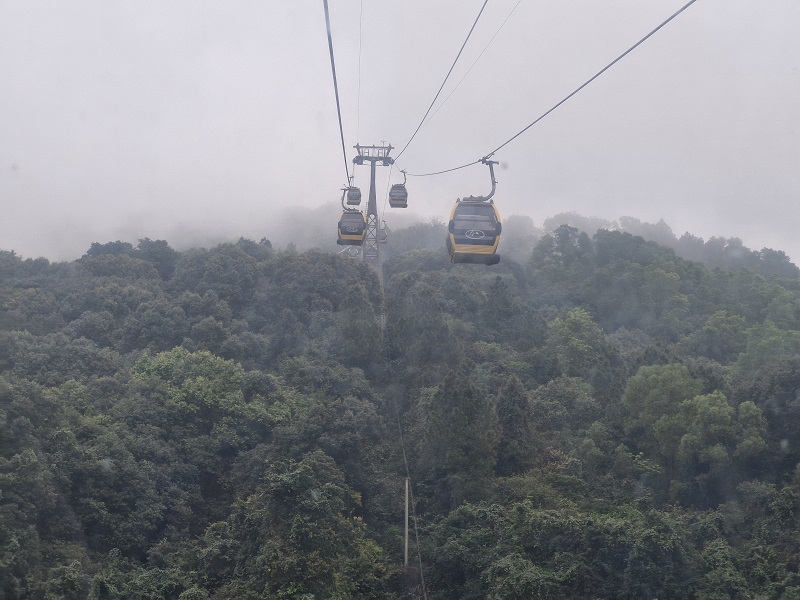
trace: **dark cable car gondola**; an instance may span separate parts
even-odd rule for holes
[[[406,180],[406,172],[402,171],[404,175],[404,182],[401,184],[393,184],[389,193],[389,203],[392,208],[407,208],[407,204],[408,194],[405,186]]]
[[[347,197],[349,202],[349,192],[353,189],[359,189],[350,187],[344,189],[341,203],[343,211],[339,221],[337,230],[338,234],[337,245],[351,245],[362,246],[366,234],[366,221],[364,215],[360,210],[348,208],[345,204],[345,197]]]
[[[500,216],[491,198],[496,190],[496,181],[494,177],[493,164],[498,164],[485,158],[481,161],[489,166],[492,183],[492,190],[488,196],[470,197],[457,200],[449,219],[446,244],[452,263],[471,263],[493,265],[500,262],[500,256],[496,254],[502,229]]]
[[[346,189],[346,200],[348,205],[354,206],[358,206],[361,201],[361,190],[357,187],[351,186]]]

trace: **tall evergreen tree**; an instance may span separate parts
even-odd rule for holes
[[[531,405],[526,390],[516,376],[510,375],[500,391],[497,402],[497,411],[500,430],[500,439],[498,445],[496,471],[499,475],[511,475],[523,472],[532,465],[532,459],[536,442],[531,421]]]
[[[453,507],[469,501],[478,501],[484,497],[496,462],[496,454],[500,433],[496,409],[484,386],[473,377],[466,364],[462,364],[448,372],[442,384],[432,390],[426,390],[421,403],[420,418],[422,425],[420,448],[422,463],[427,471],[430,484],[438,490],[439,501],[447,507]]]

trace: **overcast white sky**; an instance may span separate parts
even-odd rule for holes
[[[316,207],[337,200],[345,178],[327,46],[322,0],[137,0],[0,0],[0,247],[30,257],[70,260],[81,256],[93,241],[165,239],[173,243],[188,232],[215,237],[269,237],[279,211],[292,206]],[[653,222],[663,217],[679,237],[686,230],[701,236],[740,237],[749,248],[773,247],[800,261],[800,45],[798,0],[699,0],[673,22],[562,107],[499,152],[497,203],[503,215],[528,214],[538,225],[557,212],[570,211],[612,219],[626,215]],[[479,159],[535,119],[684,4],[684,0],[523,0],[467,77],[397,162],[410,172],[437,171]],[[347,147],[388,142],[401,149],[419,122],[451,64],[484,0],[362,0],[340,0],[329,0]],[[445,219],[455,198],[489,191],[488,169],[477,166],[438,177],[409,178],[409,212]],[[515,6],[518,0],[491,0],[442,97],[455,86]],[[369,171],[360,166],[355,181],[366,191]],[[389,169],[381,169],[379,183],[384,194]]]

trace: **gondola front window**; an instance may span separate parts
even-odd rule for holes
[[[342,217],[340,225],[340,229],[347,234],[360,234],[365,228],[365,223],[361,212],[355,213],[345,213]]]
[[[496,237],[496,227],[498,222],[492,205],[482,205],[460,204],[454,213],[454,233],[457,243],[485,245],[493,245]]]

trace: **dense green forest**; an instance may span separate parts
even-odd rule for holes
[[[274,598],[587,598],[800,599],[800,272],[781,251],[750,251],[735,239],[704,241],[689,235],[648,242],[666,230],[633,221],[597,231],[594,222],[555,226],[545,235],[521,218],[506,221],[499,266],[450,265],[444,246],[445,226],[434,221],[392,232],[380,273],[363,262],[320,250],[276,249],[264,238],[176,252],[165,240],[93,244],[79,261],[56,263],[0,251],[0,599],[112,598],[249,599]],[[409,568],[403,568],[403,489],[407,472],[412,480],[414,524]]]

